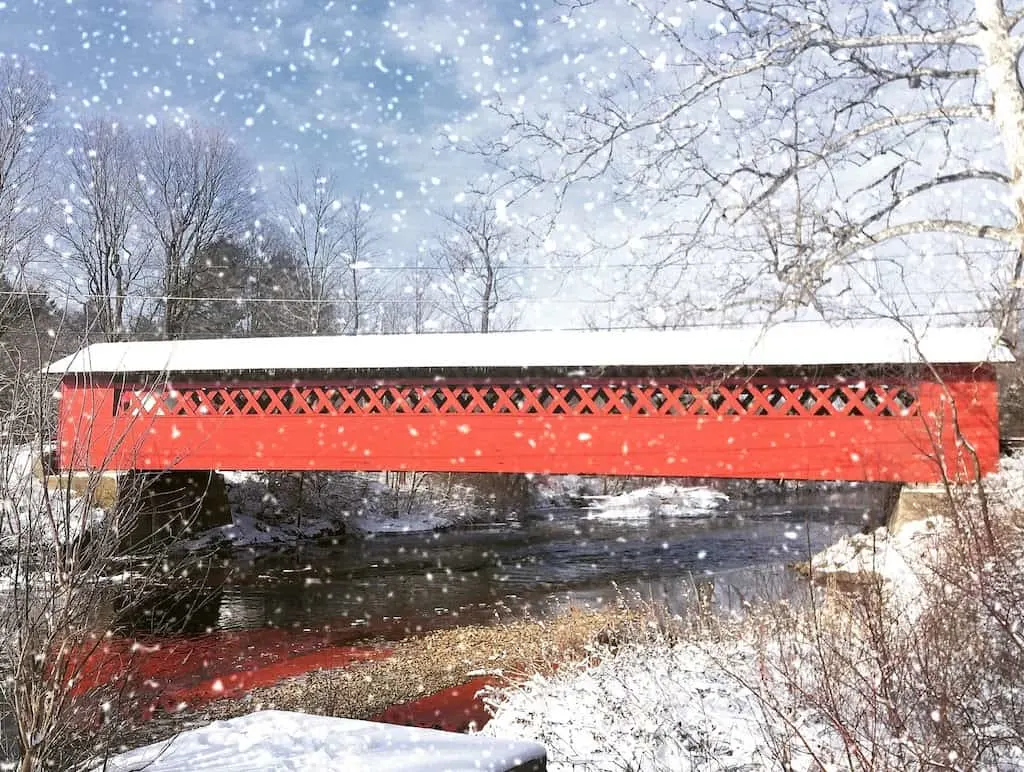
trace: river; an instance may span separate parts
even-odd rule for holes
[[[567,604],[594,605],[639,595],[675,612],[684,611],[698,585],[724,608],[754,595],[787,593],[798,581],[784,567],[862,527],[866,513],[877,516],[878,493],[869,487],[852,487],[837,491],[789,491],[727,504],[711,516],[622,521],[589,519],[586,510],[568,509],[535,512],[520,521],[459,528],[442,532],[386,535],[341,540],[338,544],[236,554],[212,570],[207,585],[185,597],[190,611],[186,632],[274,628],[330,632],[335,640],[356,641],[373,638],[399,638],[409,633],[528,614],[541,615]],[[177,587],[173,595],[153,597],[151,615],[133,617],[130,632],[147,633],[162,615],[180,630],[183,602]]]

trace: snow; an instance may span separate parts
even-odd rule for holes
[[[102,526],[107,516],[101,507],[86,508],[87,500],[72,487],[65,484],[49,484],[36,474],[40,449],[38,445],[26,444],[6,448],[0,461],[0,471],[3,495],[0,495],[0,514],[5,525],[0,531],[0,552],[15,549],[18,544],[26,543],[38,548],[54,544],[65,544],[81,536],[90,528]],[[50,513],[60,513],[58,517],[52,517]]]
[[[170,741],[157,743],[116,756],[105,767],[98,765],[93,769],[111,772],[125,772],[144,769],[148,772],[177,772],[181,770],[229,772],[248,770],[357,770],[424,772],[498,771],[544,759],[544,748],[529,742],[457,734],[431,730],[280,711],[263,711],[184,732]]]
[[[728,500],[728,495],[706,487],[687,487],[671,484],[664,484],[659,486],[645,487],[616,495],[588,497],[588,519],[631,520],[655,517],[696,518],[710,516]]]
[[[870,363],[901,364],[929,361],[935,363],[971,363],[1012,360],[994,328],[931,328],[921,332],[918,343],[899,325],[843,326],[792,323],[763,328],[698,328],[662,331],[650,330],[506,332],[485,334],[463,333],[224,339],[97,343],[51,364],[45,372],[58,375],[83,372],[142,373],[333,370],[435,370],[447,368],[557,368],[617,366],[762,366],[791,364],[818,365]]]
[[[934,564],[941,538],[948,529],[949,522],[944,517],[931,517],[907,523],[894,533],[883,526],[867,534],[855,534],[845,537],[811,558],[811,571],[818,576],[831,576],[861,580],[871,577],[880,578],[899,601],[901,608],[912,612],[922,589],[922,572],[930,572],[928,566]]]
[[[905,768],[900,761],[931,751],[929,727],[915,735],[901,737],[878,708],[879,693],[864,688],[877,674],[870,635],[851,634],[856,622],[845,628],[836,613],[845,606],[840,601],[834,610],[802,611],[784,604],[746,618],[723,620],[699,633],[673,636],[625,634],[625,641],[615,648],[597,647],[583,663],[562,666],[553,676],[535,676],[516,687],[487,689],[485,700],[495,715],[482,734],[493,736],[514,736],[543,743],[548,748],[550,772],[606,771],[660,772],[664,770],[849,769],[847,741],[864,752],[892,753],[890,768]],[[812,558],[814,572],[863,581],[876,576],[887,591],[882,596],[889,611],[886,646],[920,645],[918,621],[948,614],[944,605],[949,589],[936,569],[945,551],[944,536],[953,537],[951,520],[935,516],[902,525],[895,534],[883,529],[847,537]],[[1000,471],[984,481],[991,516],[1008,518],[1004,526],[1013,529],[1024,493],[1024,457],[1002,459]],[[1019,736],[1007,727],[989,725],[972,736],[990,738],[981,768],[1007,770],[1024,768]],[[1001,680],[979,663],[977,693],[964,695],[962,705],[983,704],[992,688],[1016,688],[1016,676]],[[978,506],[976,490],[961,491],[968,506]],[[825,628],[828,634],[836,650],[818,642]],[[836,694],[821,691],[825,672]],[[1018,576],[1024,572],[1024,560],[1013,564]],[[903,663],[906,673],[914,671],[916,660]],[[1000,705],[1016,702],[1011,693]],[[840,668],[857,666],[857,675]],[[967,651],[965,663],[976,655]]]
[[[757,694],[742,685],[758,683],[758,653],[749,643],[730,642],[713,650],[698,645],[664,646],[634,645],[592,667],[561,671],[553,677],[534,676],[519,689],[507,691],[488,690],[485,702],[498,712],[481,732],[488,736],[515,736],[540,742],[549,750],[549,772],[570,772],[581,769],[597,772],[672,770],[777,769],[773,752],[762,731],[763,714]],[[793,717],[793,731],[809,744],[823,762],[837,757],[839,747],[819,719],[805,712]],[[793,770],[814,768],[806,751],[792,743]]]

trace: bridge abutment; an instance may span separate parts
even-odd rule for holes
[[[889,510],[887,514],[888,530],[894,534],[909,523],[920,521],[933,516],[948,516],[952,513],[951,506],[945,487],[940,484],[914,484],[910,485],[897,485],[894,494],[890,498]]]
[[[122,504],[135,510],[127,520],[130,525],[121,536],[122,548],[131,550],[145,544],[157,544],[222,525],[229,525],[232,521],[224,476],[214,471],[171,471],[158,473],[135,472],[127,474],[120,487]]]

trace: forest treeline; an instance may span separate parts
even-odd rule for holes
[[[334,169],[297,166],[271,186],[258,185],[255,165],[225,131],[206,125],[155,122],[134,130],[110,117],[61,126],[54,112],[54,94],[45,76],[20,62],[0,59],[0,334],[8,359],[38,360],[39,339],[79,345],[83,342],[201,337],[425,332],[435,330],[488,331],[513,327],[521,283],[516,266],[522,258],[521,240],[484,190],[465,198],[457,207],[436,213],[437,228],[412,256],[396,254],[390,234],[364,192],[347,188]]]

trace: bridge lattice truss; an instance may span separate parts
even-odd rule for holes
[[[487,384],[448,381],[424,384],[398,385],[353,382],[340,384],[317,382],[293,382],[282,384],[195,385],[152,390],[142,387],[122,389],[116,403],[117,414],[170,416],[286,416],[479,415],[653,416],[908,417],[919,414],[917,387],[913,383],[809,379],[758,378],[712,385],[682,381],[581,380],[539,385],[513,383]]]

